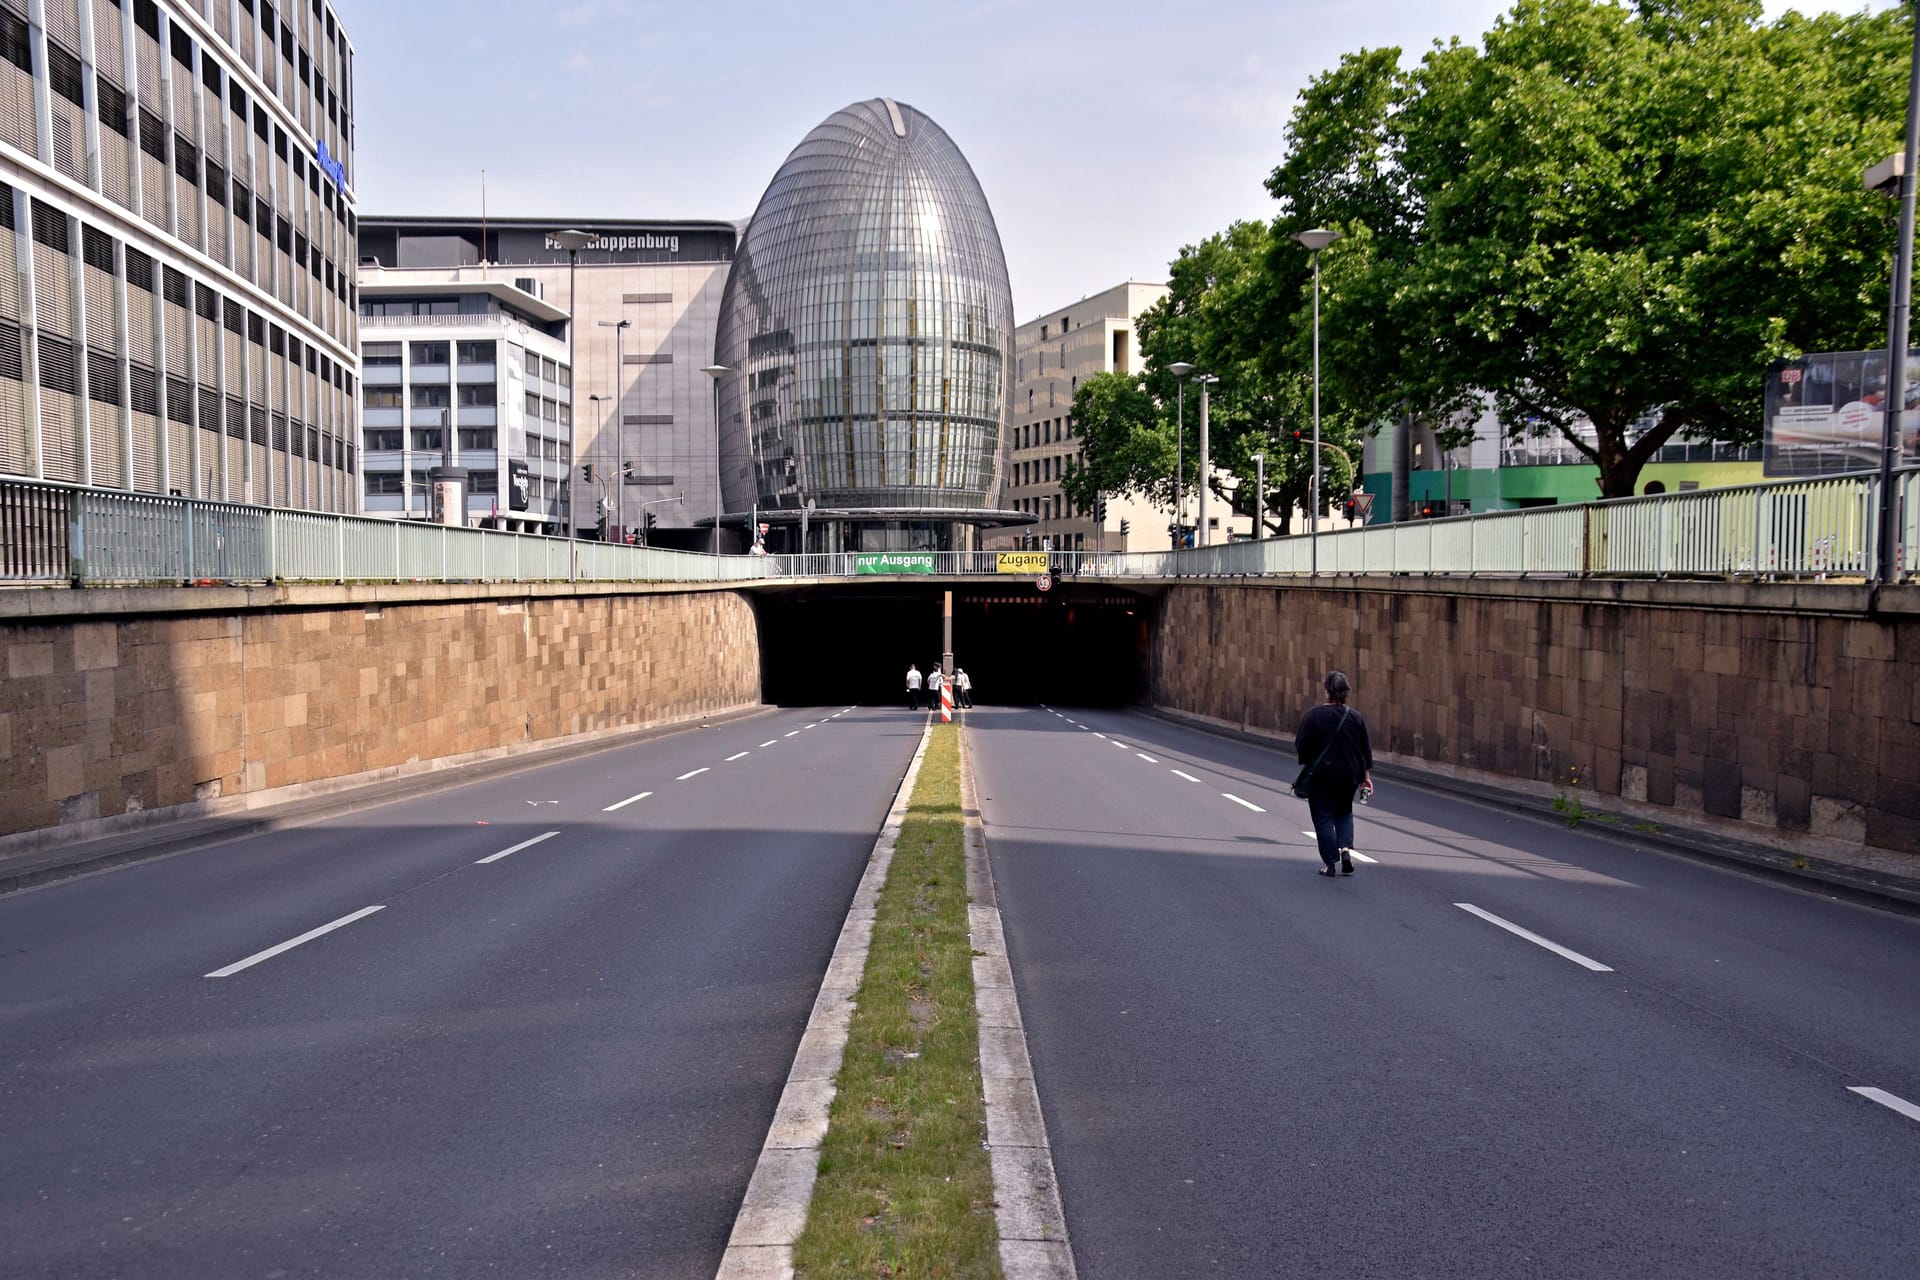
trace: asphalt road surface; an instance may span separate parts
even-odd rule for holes
[[[0,1275],[11,1277],[711,1276],[715,1271],[844,915],[924,721],[894,709],[785,711],[684,732],[355,814],[0,899]]]
[[[1320,878],[1303,802],[1291,798],[1292,756],[1131,713],[989,708],[970,715],[970,744],[1008,944],[1080,1277],[1728,1277],[1915,1277],[1920,1264],[1920,923],[1507,812],[1391,784],[1359,813],[1357,874]]]

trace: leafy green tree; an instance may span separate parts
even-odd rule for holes
[[[1762,22],[1759,0],[1522,0],[1487,34],[1483,49],[1445,44],[1403,71],[1397,50],[1361,51],[1308,87],[1290,125],[1289,152],[1267,184],[1280,203],[1271,273],[1283,293],[1297,269],[1278,249],[1295,230],[1320,222],[1347,234],[1324,254],[1323,383],[1348,410],[1377,420],[1401,412],[1440,422],[1485,397],[1513,436],[1558,430],[1599,466],[1603,496],[1629,495],[1647,458],[1677,432],[1748,442],[1758,438],[1764,367],[1802,350],[1874,346],[1881,338],[1895,207],[1860,189],[1859,172],[1898,144],[1912,17],[1904,10]],[[1298,364],[1298,328],[1270,330],[1269,367]]]

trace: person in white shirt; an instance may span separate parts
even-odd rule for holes
[[[919,706],[919,697],[922,684],[922,676],[916,665],[910,664],[906,678],[907,700],[909,711],[917,710]]]
[[[956,668],[954,679],[957,705],[963,708],[972,708],[970,678],[963,668]]]
[[[930,710],[939,710],[941,705],[940,691],[944,682],[944,678],[939,666],[932,667],[927,676],[928,704]]]

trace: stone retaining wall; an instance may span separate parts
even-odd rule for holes
[[[10,600],[0,630],[6,677],[0,689],[0,835],[62,827],[73,835],[117,825],[103,820],[155,810],[174,812],[242,807],[306,786],[377,778],[560,740],[655,725],[760,703],[761,682],[755,613],[745,596],[724,590],[635,593],[563,588],[539,595],[525,588],[335,588],[180,591],[40,592]]]
[[[1757,584],[1448,582],[1443,592],[1402,579],[1315,586],[1285,584],[1175,586],[1165,596],[1154,639],[1152,698],[1159,705],[1291,738],[1298,717],[1319,696],[1318,681],[1329,667],[1347,670],[1379,751],[1437,770],[1521,780],[1539,792],[1584,794],[1586,804],[1647,817],[1682,817],[1776,844],[1817,848],[1824,842],[1920,853],[1920,587],[1898,587],[1872,596],[1862,587]]]

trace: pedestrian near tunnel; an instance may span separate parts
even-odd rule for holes
[[[1363,716],[1348,705],[1352,685],[1344,672],[1330,671],[1322,682],[1327,700],[1311,709],[1301,718],[1296,733],[1296,751],[1304,769],[1293,791],[1307,800],[1325,876],[1353,873],[1352,850],[1354,840],[1353,805],[1357,793],[1364,798],[1372,793],[1370,737]]]
[[[919,706],[920,691],[922,686],[922,676],[916,665],[910,664],[906,677],[907,704],[910,711],[917,710]]]
[[[973,704],[971,700],[971,679],[963,668],[957,668],[954,677],[957,705],[962,708],[971,708]]]
[[[941,700],[940,694],[944,679],[942,672],[938,664],[934,664],[930,667],[927,677],[928,705],[930,710],[940,710]]]

